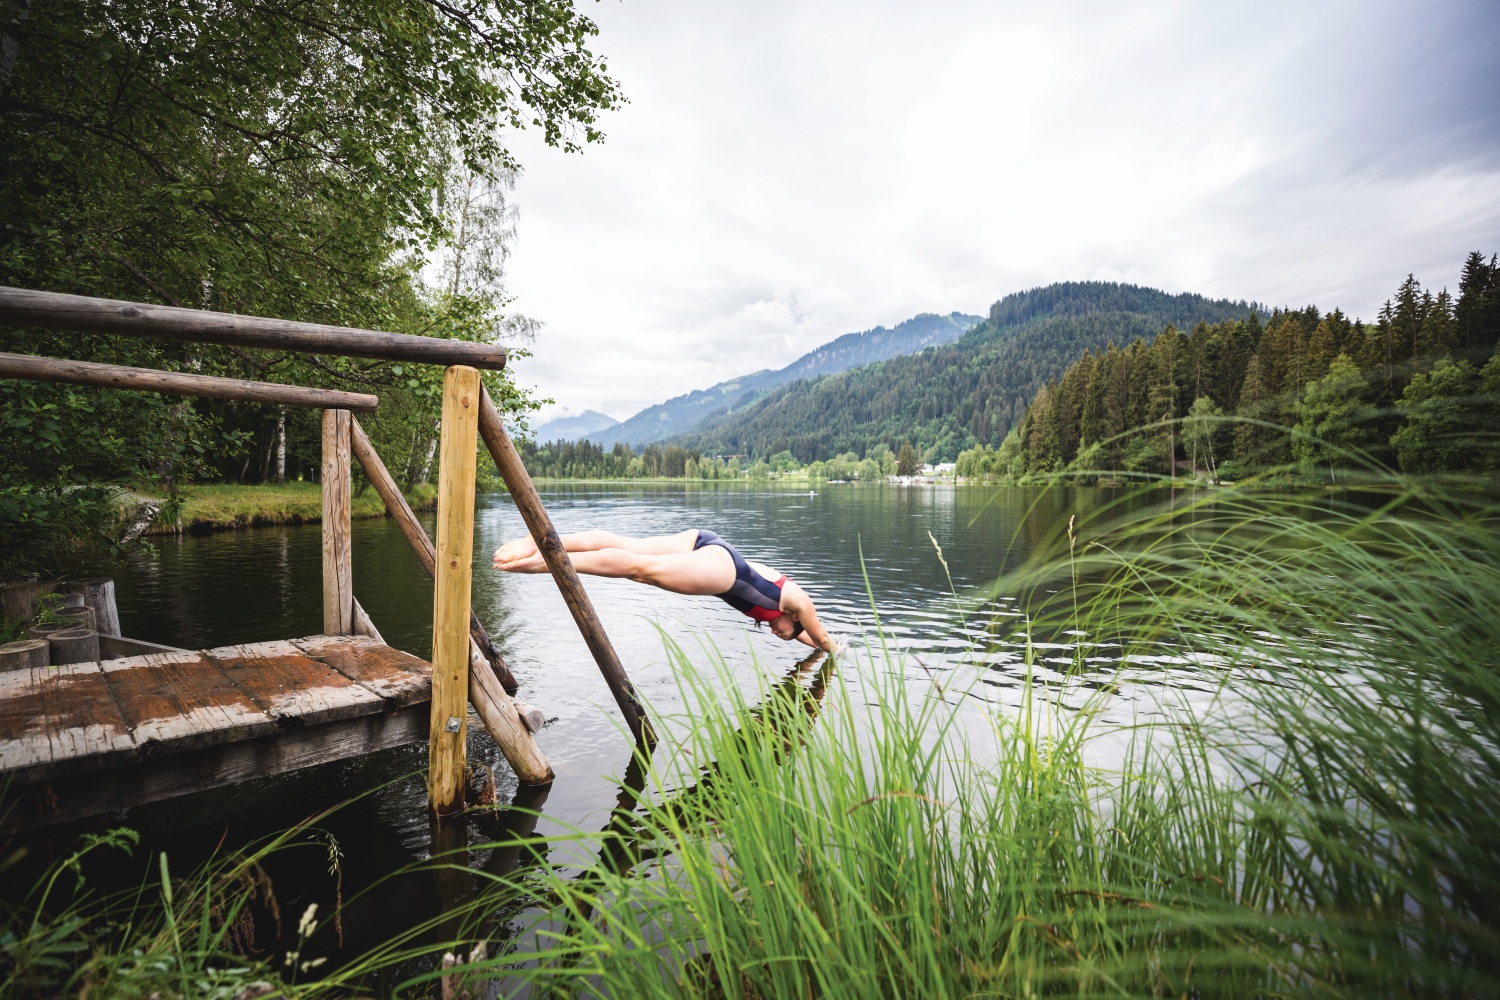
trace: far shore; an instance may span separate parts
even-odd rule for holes
[[[321,522],[321,486],[315,482],[293,481],[282,484],[193,484],[183,488],[184,502],[181,517],[173,523],[155,523],[144,534],[151,536],[230,530],[251,527]],[[373,489],[366,489],[352,497],[351,517],[357,519],[386,517],[385,506]],[[437,490],[432,484],[418,484],[406,497],[415,510],[431,509],[436,506]],[[159,503],[162,498],[149,498]]]

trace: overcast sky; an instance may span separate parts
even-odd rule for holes
[[[1345,311],[1369,319],[1408,271],[1428,285],[1452,287],[1468,250],[1500,251],[1500,2],[1221,3],[707,2],[607,0],[583,6],[602,28],[594,43],[631,102],[602,121],[609,138],[581,155],[563,155],[526,133],[511,141],[525,169],[514,194],[521,218],[509,278],[517,309],[545,323],[533,356],[513,365],[519,380],[558,402],[544,417],[596,408],[622,420],[648,404],[746,372],[783,365],[829,338],[929,312],[981,313],[1008,292],[1069,279],[1117,280],[1214,296]]]

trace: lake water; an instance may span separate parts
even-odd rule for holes
[[[987,736],[988,712],[1012,710],[1028,680],[1018,650],[995,646],[986,630],[994,615],[1014,615],[1005,595],[982,600],[974,596],[1070,517],[1114,497],[1100,488],[992,489],[974,487],[822,485],[813,493],[765,485],[545,484],[542,496],[560,532],[600,528],[630,535],[666,534],[690,527],[712,528],[753,558],[789,574],[812,595],[828,628],[858,656],[881,642],[875,618],[911,684],[930,691],[934,676],[972,690],[965,703],[980,736]],[[558,775],[544,801],[542,831],[605,826],[631,753],[613,702],[549,575],[509,576],[489,569],[492,550],[525,530],[508,496],[482,496],[477,515],[473,604],[521,683],[520,697],[544,710],[549,722],[536,739]],[[220,843],[241,844],[340,802],[363,795],[324,823],[344,850],[348,892],[367,878],[425,857],[430,847],[423,780],[426,746],[415,746],[138,808],[117,820],[143,831],[146,846],[168,850],[180,871]],[[157,540],[158,556],[114,570],[124,634],[191,649],[312,634],[321,630],[320,527],[309,524]],[[640,694],[661,713],[682,708],[662,640],[666,635],[700,661],[713,646],[746,692],[795,670],[808,648],[780,641],[716,599],[673,595],[626,581],[584,578],[599,615]],[[430,651],[432,587],[393,521],[364,519],[353,524],[354,592],[388,643],[426,658]],[[1160,686],[1190,697],[1211,697],[1215,684],[1184,663],[1162,662],[1112,698],[1104,721],[1127,724],[1155,708],[1147,689]],[[377,904],[350,915],[355,940],[437,905],[429,881],[398,882]],[[284,911],[326,891],[326,858],[309,857],[285,867],[277,882]],[[494,767],[502,803],[516,791],[506,763],[480,727],[471,725],[470,762]],[[1043,651],[1042,658],[1068,663],[1068,650]],[[1154,492],[1137,502],[1161,503]]]

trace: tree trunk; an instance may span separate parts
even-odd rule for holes
[[[63,665],[99,661],[100,655],[98,633],[91,629],[74,628],[51,633],[48,639],[51,649],[51,660],[54,665]]]
[[[429,481],[429,477],[438,442],[436,434],[436,426],[434,426],[434,433],[428,440],[424,457],[417,473],[407,485],[407,493],[418,483],[425,483]]]
[[[285,420],[285,409],[281,408],[278,413],[275,431],[275,468],[276,482],[283,485],[285,481],[286,460]]]

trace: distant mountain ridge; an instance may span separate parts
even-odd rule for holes
[[[597,434],[619,425],[620,421],[599,411],[589,410],[581,414],[555,419],[539,425],[532,431],[537,441],[574,440]]]
[[[852,452],[863,456],[871,446],[898,449],[907,440],[922,451],[926,461],[952,461],[962,449],[981,443],[995,445],[1018,420],[1043,384],[1060,376],[1086,349],[1097,352],[1111,342],[1123,347],[1137,337],[1152,338],[1169,324],[1188,331],[1201,322],[1213,323],[1268,312],[1264,306],[1246,301],[1214,300],[1193,293],[1173,294],[1142,286],[1101,282],[1064,282],[1008,295],[992,305],[987,319],[956,342],[829,375],[787,383],[742,408],[712,417],[693,430],[675,437],[676,443],[708,453],[766,457],[788,450],[803,463]]]
[[[656,404],[615,425],[578,435],[609,448],[619,441],[637,447],[690,431],[707,418],[719,412],[730,412],[789,382],[828,374],[955,341],[984,319],[955,312],[946,315],[922,314],[889,328],[881,326],[866,331],[846,334],[824,344],[778,370],[764,370],[733,379]],[[537,441],[554,440],[543,432],[550,424],[537,429]]]

